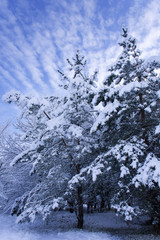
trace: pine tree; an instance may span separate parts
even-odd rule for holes
[[[65,136],[70,135],[70,139],[64,139],[64,144],[71,160],[72,167],[74,170],[73,176],[79,174],[82,168],[86,167],[93,160],[96,155],[97,147],[97,139],[94,134],[89,133],[94,121],[94,111],[92,101],[93,96],[94,98],[94,87],[96,74],[92,77],[88,77],[86,70],[86,62],[84,58],[80,56],[79,51],[77,51],[75,58],[72,59],[72,63],[69,59],[70,71],[73,72],[73,76],[70,78],[66,77],[63,73],[61,73],[64,83],[64,87],[70,95],[66,99],[66,106],[64,110],[64,116],[65,120],[68,124],[68,127],[64,131]],[[83,227],[83,183],[77,183],[73,187],[68,189],[66,195],[70,196],[72,190],[76,200],[73,204],[77,213],[78,225],[79,229]],[[72,182],[72,178],[69,183],[70,185]]]
[[[41,214],[45,219],[53,210],[66,208],[69,204],[73,206],[77,217],[79,229],[83,227],[83,187],[81,183],[75,184],[73,188],[69,188],[70,182],[75,175],[80,173],[81,169],[89,164],[96,155],[97,151],[96,138],[90,132],[94,119],[94,110],[91,101],[94,95],[93,86],[94,78],[97,76],[89,77],[85,69],[86,63],[83,56],[82,58],[78,51],[72,62],[68,60],[71,72],[74,76],[68,77],[61,72],[62,80],[62,86],[64,89],[64,97],[48,97],[38,100],[34,98],[23,95],[19,93],[10,93],[5,96],[6,102],[14,102],[21,108],[22,112],[23,121],[21,120],[20,125],[23,130],[21,137],[25,143],[25,149],[12,160],[12,166],[19,162],[27,162],[32,163],[32,167],[30,174],[37,174],[39,181],[31,190],[15,201],[12,212],[19,214],[18,221],[28,220],[33,221],[36,215]]]
[[[124,40],[119,44],[123,49],[122,53],[117,62],[114,66],[110,68],[111,73],[104,83],[104,89],[98,94],[97,103],[102,102],[104,107],[102,113],[103,119],[96,123],[96,126],[100,125],[104,135],[107,152],[103,156],[111,167],[111,175],[114,169],[119,171],[119,175],[117,182],[120,188],[117,195],[113,198],[119,202],[118,210],[125,214],[126,219],[131,219],[132,212],[135,211],[129,206],[137,204],[136,199],[138,190],[133,185],[133,178],[137,175],[137,171],[140,172],[139,168],[143,168],[146,161],[150,155],[150,164],[155,156],[158,167],[159,157],[157,149],[159,150],[157,138],[154,137],[155,129],[159,122],[159,117],[160,109],[159,100],[156,92],[159,91],[159,84],[160,82],[155,71],[159,67],[159,63],[153,62],[147,63],[140,59],[140,52],[136,46],[136,40],[128,35],[127,29],[123,28],[122,36]],[[148,206],[148,211],[150,211]]]
[[[147,63],[140,58],[140,52],[137,48],[135,39],[129,36],[127,29],[123,28],[122,41],[119,45],[122,47],[122,53],[115,64],[108,70],[111,72],[104,82],[104,87],[98,92],[97,96],[94,100],[96,104],[101,106],[96,120],[92,128],[92,132],[99,130],[101,133],[101,138],[100,155],[86,169],[82,169],[79,177],[92,175],[93,181],[99,181],[100,177],[102,182],[108,181],[107,185],[112,184],[114,191],[112,191],[112,204],[124,216],[126,220],[132,220],[132,216],[137,215],[143,207],[140,203],[145,200],[148,192],[147,181],[151,181],[154,188],[154,196],[156,191],[158,200],[159,190],[157,189],[159,182],[157,171],[159,164],[159,116],[160,112],[159,97],[159,92],[160,82],[155,70],[160,66],[158,62],[153,62]],[[157,217],[159,213],[158,209],[152,212],[152,209],[159,205],[148,200],[148,206],[144,208],[148,212],[150,212]],[[144,168],[146,171],[146,182],[144,182],[143,175]],[[151,170],[153,166],[156,170],[147,172],[149,167]],[[157,134],[155,137],[155,129],[157,129]],[[146,191],[144,195],[142,189]]]

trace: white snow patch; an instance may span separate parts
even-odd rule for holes
[[[130,174],[130,172],[128,168],[126,166],[122,165],[120,169],[121,171],[120,178],[122,178],[126,175]]]
[[[69,130],[69,135],[70,137],[70,132],[73,136],[77,137],[77,138],[82,136],[82,131],[83,129],[81,127],[77,126],[74,124],[73,124],[69,127],[68,132]]]
[[[97,176],[101,174],[103,172],[100,170],[104,168],[104,165],[100,163],[96,165],[97,166],[92,167],[91,172],[92,170],[92,178],[93,182],[95,182],[97,178]]]
[[[159,134],[160,132],[160,124],[156,127],[155,134]]]
[[[109,103],[105,106],[96,119],[96,120],[93,125],[91,129],[91,132],[95,132],[97,129],[99,125],[104,125],[110,118],[113,113],[116,112],[120,105],[120,102],[119,101],[115,99],[113,103],[111,102],[107,102]]]
[[[54,199],[52,207],[52,209],[54,209],[58,208],[59,205],[58,200],[59,199]]]
[[[146,111],[150,113],[151,112],[152,112],[151,108],[149,107],[145,108]]]
[[[159,186],[160,188],[160,159],[157,158],[153,153],[149,153],[146,158],[146,160],[141,168],[139,168],[138,173],[133,180],[134,183],[137,188],[141,182],[144,185],[149,185],[147,186],[152,187],[154,186],[154,182],[156,182]]]
[[[157,93],[158,98],[160,98],[160,90],[158,90]]]

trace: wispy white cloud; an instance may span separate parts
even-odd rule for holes
[[[140,50],[144,51],[143,52],[142,56],[144,57],[148,57],[148,58],[154,55],[156,56],[160,54],[160,7],[159,0],[152,0],[148,1],[138,0],[135,3],[134,7],[131,8],[130,11],[128,19],[128,24],[129,28],[134,36],[136,37],[139,45]],[[144,4],[146,3],[147,1],[147,3],[144,8]]]
[[[92,72],[99,67],[99,78],[101,82],[105,78],[107,66],[112,64],[116,59],[120,53],[120,49],[117,44],[120,37],[121,28],[120,24],[124,23],[129,27],[130,33],[138,39],[139,47],[143,52],[143,57],[159,54],[160,41],[160,8],[158,0],[135,0],[130,3],[130,1],[124,0],[116,1],[110,0],[97,1],[99,0],[81,0],[83,1],[69,0],[53,1],[49,0],[41,1],[35,5],[35,2],[25,0],[21,1],[1,0],[0,19],[0,34],[1,32],[0,45],[1,56],[0,59],[0,83],[4,90],[2,92],[13,88],[24,91],[45,94],[51,94],[57,88],[59,81],[59,76],[56,69],[65,69],[66,64],[65,59],[71,58],[78,48],[87,56],[90,72]]]

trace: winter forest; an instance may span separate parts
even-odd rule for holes
[[[121,54],[115,63],[108,69],[105,81],[99,86],[98,69],[90,76],[87,66],[87,56],[83,56],[79,49],[71,59],[67,59],[66,63],[68,71],[58,70],[61,83],[59,87],[63,93],[59,96],[33,97],[14,91],[6,93],[3,97],[3,101],[18,106],[19,114],[13,133],[9,133],[7,125],[1,126],[0,137],[0,214],[16,215],[17,223],[29,222],[33,223],[38,217],[48,222],[51,217],[64,211],[73,214],[77,227],[81,229],[85,227],[84,214],[98,213],[102,214],[108,211],[113,211],[127,222],[132,222],[140,216],[148,216],[150,225],[157,229],[160,225],[160,75],[160,62],[141,59],[141,53],[136,44],[135,38],[130,36],[128,30],[123,26],[120,45]]]

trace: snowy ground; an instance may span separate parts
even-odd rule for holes
[[[26,223],[24,224],[15,224],[15,217],[8,216],[4,215],[0,215],[0,240],[62,240],[122,240],[159,240],[160,236],[156,236],[150,233],[147,233],[147,228],[143,228],[143,231],[140,226],[136,224],[132,225],[128,225],[119,218],[117,218],[113,212],[105,213],[93,214],[85,215],[85,224],[84,230],[76,230],[76,223],[74,214],[64,212],[56,214],[49,220],[48,224],[38,220],[33,224]],[[141,235],[136,231],[141,230]]]
[[[88,240],[118,240],[118,238],[116,237],[111,236],[110,234],[99,232],[98,233],[86,231],[87,230],[76,230],[62,231],[62,229],[55,230],[51,230],[49,226],[44,225],[42,229],[42,227],[41,223],[38,227],[38,224],[35,224],[35,228],[33,225],[31,228],[30,224],[25,224],[19,225],[15,224],[15,218],[6,216],[0,216],[0,240],[52,240],[83,240],[81,239]]]

